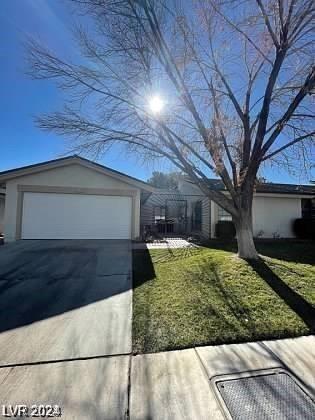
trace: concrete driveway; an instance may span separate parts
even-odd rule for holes
[[[21,241],[0,247],[0,306],[1,310],[0,333],[0,366],[49,361],[63,360],[131,353],[132,290],[131,279],[131,241],[113,240],[42,240],[40,241]]]

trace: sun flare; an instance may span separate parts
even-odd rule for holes
[[[165,104],[161,97],[157,95],[154,96],[149,99],[149,105],[151,112],[153,112],[155,114],[160,113],[162,110]]]

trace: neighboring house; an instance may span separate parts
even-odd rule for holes
[[[180,180],[177,191],[159,190],[144,182],[78,156],[71,156],[0,173],[0,226],[4,224],[5,241],[14,241],[18,239],[138,239],[145,229],[153,229],[161,234],[197,234],[206,238],[215,237],[215,225],[218,220],[229,220],[230,216],[202,193],[198,187],[184,178]],[[253,211],[254,219],[254,235],[264,237],[293,237],[292,222],[298,217],[314,215],[315,203],[315,186],[303,186],[265,183],[258,186],[255,194]],[[219,180],[210,180],[214,188],[224,192],[224,185]],[[5,200],[4,221],[2,219],[4,196]]]

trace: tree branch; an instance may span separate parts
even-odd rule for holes
[[[303,140],[310,137],[315,136],[315,131],[312,132],[301,136],[300,136],[283,146],[279,148],[271,153],[267,155],[262,158],[262,161],[264,161],[273,157],[286,149]]]
[[[279,49],[280,45],[277,38],[275,33],[272,28],[270,21],[263,4],[261,1],[262,0],[256,0],[259,7],[261,11],[267,28],[275,46]]]
[[[310,73],[306,79],[304,84],[289,106],[285,113],[279,121],[276,128],[270,136],[269,138],[262,148],[261,152],[263,156],[268,150],[272,145],[282,131],[286,123],[287,123],[294,113],[294,112],[305,97],[308,94],[314,89],[315,85],[315,66],[311,69]]]

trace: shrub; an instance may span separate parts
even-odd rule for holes
[[[296,219],[293,224],[293,230],[296,236],[301,239],[311,239],[315,240],[315,219],[299,218],[301,219]]]
[[[222,239],[232,239],[235,237],[236,233],[235,227],[233,222],[231,221],[218,221],[216,225],[216,230],[215,228],[216,233],[216,237]]]

